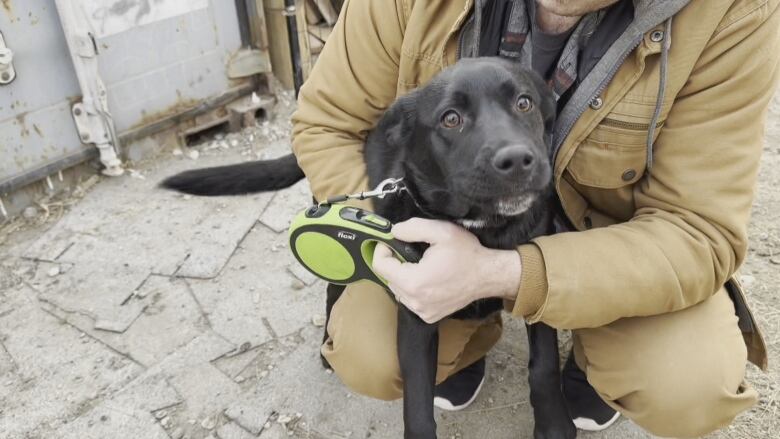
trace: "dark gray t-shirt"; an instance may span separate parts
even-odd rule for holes
[[[533,35],[532,42],[533,46],[532,59],[532,67],[542,78],[549,79],[554,72],[555,67],[574,27],[568,31],[560,34],[547,34],[538,29],[536,21],[532,20],[533,24],[531,31]],[[509,15],[509,11],[513,0],[492,0],[485,3],[483,11],[482,22],[483,31],[480,38],[480,56],[494,56],[498,55],[501,38]],[[536,10],[532,4],[534,0],[526,0],[529,5],[528,11]]]
[[[575,26],[565,32],[558,34],[552,34],[546,33],[539,29],[534,18],[532,22],[532,37],[531,41],[533,46],[531,59],[533,71],[535,71],[546,80],[549,80],[551,76],[554,72],[561,54],[570,36],[574,30]]]

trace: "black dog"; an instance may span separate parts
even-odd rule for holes
[[[403,177],[410,195],[375,199],[376,212],[395,223],[414,217],[449,220],[465,227],[488,248],[509,249],[551,231],[553,208],[548,136],[555,116],[555,104],[545,84],[534,74],[509,61],[498,58],[463,59],[439,74],[427,85],[400,98],[389,108],[369,135],[364,148],[369,180],[372,186],[389,177]],[[399,303],[398,318],[398,354],[403,379],[405,438],[436,438],[433,405],[438,344],[438,325],[426,323]],[[572,439],[577,435],[561,392],[556,331],[543,323],[527,325],[529,344],[529,381],[535,420],[534,438]],[[276,160],[189,171],[173,176],[162,183],[163,187],[199,195],[227,195],[280,189],[291,185],[304,177],[293,156],[289,155]],[[488,299],[475,302],[451,316],[462,319],[481,319],[502,309],[501,299]],[[342,289],[332,286],[328,289],[327,316]]]

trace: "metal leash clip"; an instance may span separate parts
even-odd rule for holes
[[[370,198],[378,198],[382,199],[389,194],[394,194],[404,189],[404,187],[401,183],[404,178],[388,178],[379,183],[373,190],[351,194],[347,194],[329,198],[326,200],[325,204],[330,204],[342,202],[352,199],[364,200]]]

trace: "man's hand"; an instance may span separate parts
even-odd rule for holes
[[[402,263],[392,255],[392,251],[384,245],[377,246],[373,261],[373,267],[387,282],[399,301],[428,323],[436,322],[476,300],[489,297],[498,297],[512,300],[516,297],[521,273],[520,255],[514,250],[494,250],[482,246],[476,237],[466,230],[449,222],[416,218],[393,225],[392,232],[395,238],[408,242],[426,242],[430,244],[419,263]]]

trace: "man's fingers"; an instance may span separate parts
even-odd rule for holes
[[[404,270],[403,264],[395,257],[391,249],[382,243],[378,243],[374,252],[372,265],[374,270],[381,276],[390,282],[395,283],[396,280],[400,279]]]
[[[416,217],[396,224],[392,227],[392,233],[394,237],[400,240],[408,242],[426,242],[432,244],[447,241],[451,236],[457,226],[445,221],[419,218]]]

